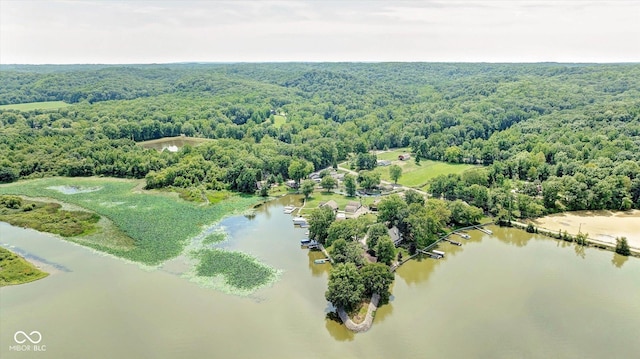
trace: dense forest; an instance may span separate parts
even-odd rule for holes
[[[439,176],[428,187],[434,197],[464,201],[501,218],[526,218],[563,210],[640,208],[640,64],[459,64],[411,63],[281,63],[277,64],[191,64],[107,66],[90,65],[48,66],[0,65],[0,105],[45,101],[64,101],[73,105],[57,109],[21,111],[0,107],[0,183],[45,176],[105,176],[146,178],[148,189],[174,186],[256,192],[259,180],[301,179],[312,170],[319,170],[373,151],[399,147],[410,147],[414,160],[427,159],[457,163],[483,164],[484,168],[457,175]],[[145,149],[135,142],[179,135],[215,139],[174,153]]]

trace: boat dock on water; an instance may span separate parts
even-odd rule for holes
[[[307,224],[307,220],[303,217],[294,217],[293,220],[293,224],[295,225],[306,226]]]
[[[296,210],[296,207],[294,206],[285,206],[283,210],[285,214],[290,214]]]
[[[447,238],[444,238],[443,241],[445,241],[455,245],[459,246],[463,245],[461,243]]]
[[[423,250],[418,249],[417,251],[423,254],[435,259],[439,259],[443,258],[443,255],[437,254],[433,252],[430,252]]]

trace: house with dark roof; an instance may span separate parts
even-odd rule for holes
[[[357,201],[350,201],[345,208],[345,212],[350,213],[354,213],[359,209],[362,207],[361,203]]]
[[[337,211],[339,207],[336,201],[332,200],[330,200],[320,205],[320,207],[328,207],[332,209],[335,213]]]

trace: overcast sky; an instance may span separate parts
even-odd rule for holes
[[[123,63],[312,61],[460,61],[523,62],[553,61],[564,62],[640,62],[640,0],[606,1],[538,1],[516,0],[490,1],[471,0],[465,1],[373,1],[288,0],[284,1],[140,1],[0,0],[0,63]]]

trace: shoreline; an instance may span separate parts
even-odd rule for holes
[[[368,306],[367,313],[363,322],[356,324],[346,312],[343,308],[338,308],[337,312],[339,316],[346,328],[352,331],[357,333],[364,332],[368,331],[372,326],[373,322],[373,313],[377,310],[379,302],[380,297],[378,293],[374,293]]]
[[[536,225],[534,221],[531,221],[527,223],[512,221],[507,227],[515,228],[526,231],[528,224],[534,225],[535,231],[533,234],[540,234],[553,239],[560,240],[564,240],[558,237],[558,231],[552,230]],[[585,246],[597,248],[609,251],[615,253],[616,243],[612,242],[604,241],[592,238],[586,238],[586,242]],[[634,247],[630,245],[630,253],[629,257],[635,257],[640,258],[640,249]],[[575,241],[575,234],[568,233],[572,243]]]
[[[521,221],[544,229],[550,232],[554,232],[553,237],[560,231],[565,232],[570,235],[575,236],[579,233],[587,234],[589,240],[595,244],[606,246],[616,246],[616,238],[622,237],[626,237],[628,244],[636,252],[640,252],[640,210],[634,208],[633,210],[621,211],[602,210],[592,211],[580,211],[564,212],[553,214],[527,221]]]

